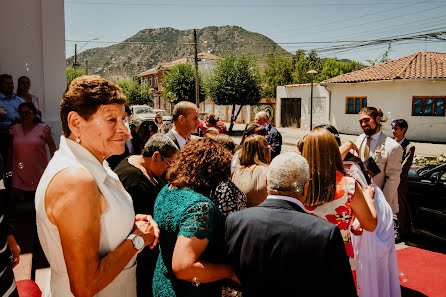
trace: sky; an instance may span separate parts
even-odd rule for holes
[[[387,40],[391,38],[413,36],[436,32],[446,32],[446,0],[428,0],[424,1],[406,0],[291,0],[200,0],[65,0],[66,57],[74,56],[74,44],[78,43],[78,53],[93,47],[103,47],[123,41],[141,30],[151,28],[170,27],[183,30],[195,28],[199,29],[209,26],[233,25],[242,27],[247,30],[265,35],[293,54],[298,49],[316,49],[320,57],[328,57],[345,58],[365,63],[369,60],[379,59],[387,49],[388,43],[384,42],[371,46],[356,46],[347,50],[334,50],[334,46],[358,41]],[[421,51],[446,52],[446,35],[439,36],[445,40],[421,38],[392,43],[389,59],[397,59]]]

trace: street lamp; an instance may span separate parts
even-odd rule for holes
[[[311,87],[310,104],[310,131],[312,130],[313,114],[313,82],[314,74],[317,74],[317,71],[313,70],[310,70],[306,73],[309,74],[310,74],[311,80]]]

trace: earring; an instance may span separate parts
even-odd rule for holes
[[[80,138],[78,137],[76,137],[76,141],[79,145],[80,141]]]

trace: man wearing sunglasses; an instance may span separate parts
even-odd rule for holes
[[[415,146],[405,137],[408,127],[407,122],[403,119],[396,119],[391,124],[392,128],[392,132],[395,138],[395,141],[401,145],[403,149],[402,170],[400,177],[400,183],[398,189],[398,195],[399,211],[397,215],[398,221],[398,230],[397,241],[401,240],[409,234],[410,230],[410,222],[409,207],[407,199],[408,185],[408,173],[413,161],[415,150]]]

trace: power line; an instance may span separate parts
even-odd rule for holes
[[[256,4],[226,3],[213,4],[203,3],[198,3],[194,4],[188,3],[144,3],[112,2],[95,2],[69,1],[65,1],[65,4],[97,5],[122,6],[170,6],[193,7],[312,7],[335,6],[362,6],[385,5],[390,5],[407,4],[408,2],[381,2],[363,3],[325,3],[291,4],[279,4],[281,3],[273,4]],[[432,1],[429,3],[445,3],[446,1]],[[409,2],[409,3],[415,4],[421,2]]]
[[[438,6],[433,8],[429,8],[422,10],[409,13],[401,15],[394,16],[386,18],[384,18],[376,20],[363,23],[359,23],[348,26],[343,26],[342,29],[353,28],[358,27],[363,25],[367,25],[379,22],[381,22],[389,20],[394,20],[399,18],[408,16],[421,13],[422,12],[424,12],[432,10],[441,8],[446,6],[446,4],[444,5]],[[316,32],[325,33],[330,32],[334,30],[339,30],[335,28],[334,28],[330,30],[318,31]]]
[[[404,8],[419,4],[426,3],[431,3],[433,2],[425,1],[420,1],[418,2],[408,3],[404,3],[402,4],[406,4],[408,4],[401,7],[397,7],[390,9],[382,10],[377,12],[371,13],[363,14],[359,16],[350,18],[344,18],[341,20],[332,21],[327,23],[320,24],[312,26],[305,26],[298,29],[299,30],[311,28],[324,27],[322,26],[337,24],[346,22],[350,22],[357,19],[362,19],[379,14],[380,14],[396,10],[400,10]],[[269,33],[269,34],[284,33],[292,32],[296,32],[296,30],[292,30],[294,31],[285,31]]]

